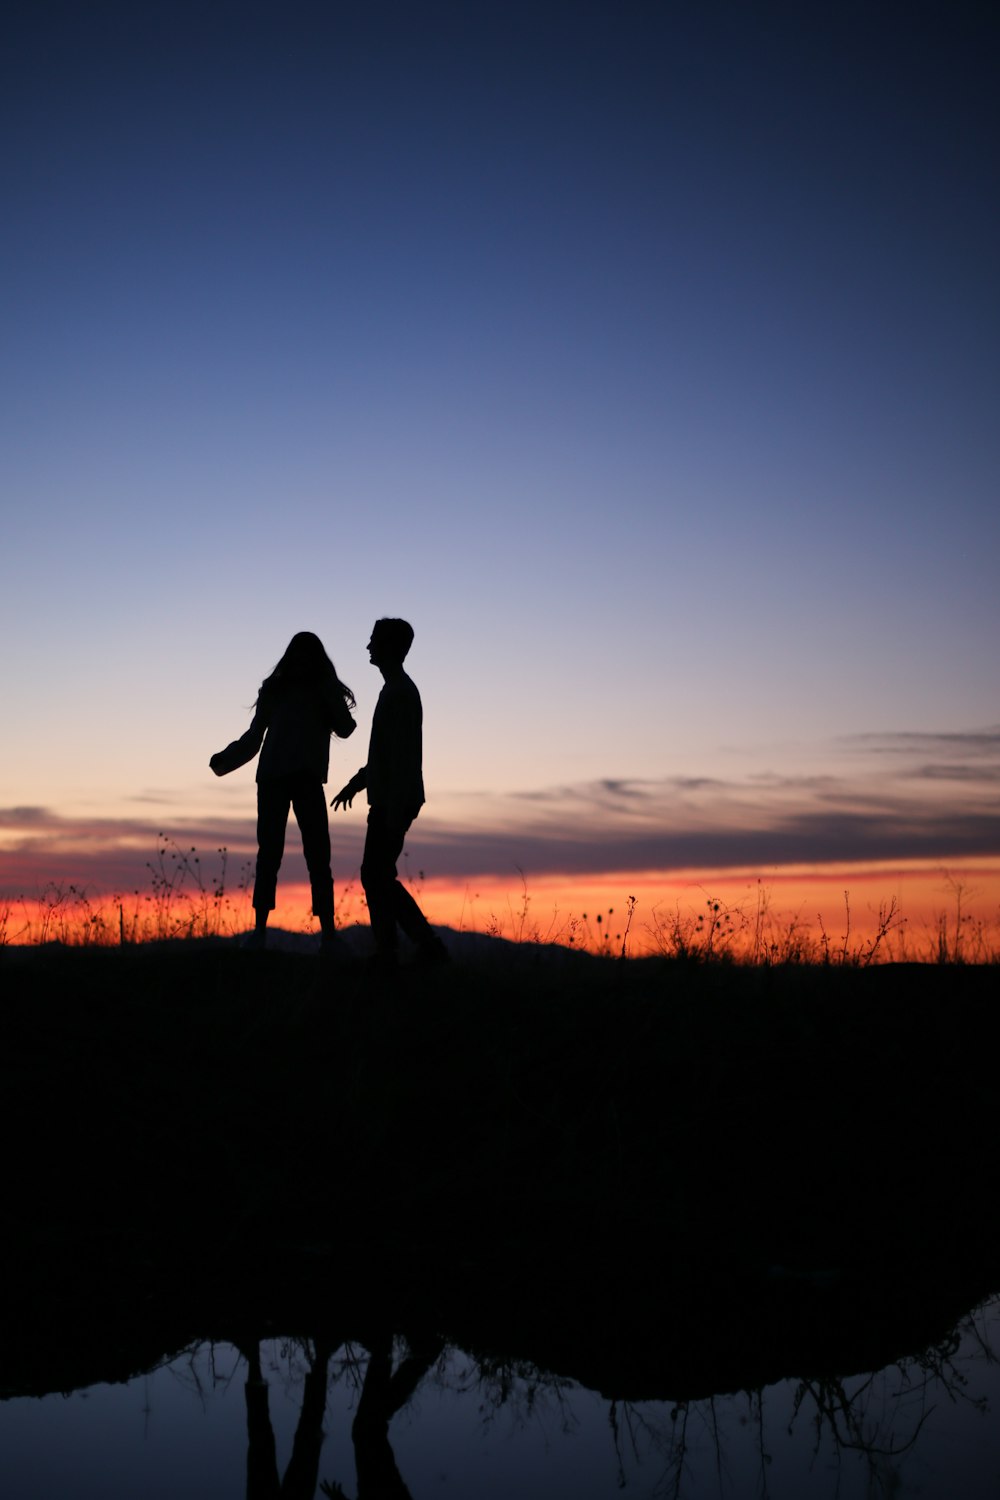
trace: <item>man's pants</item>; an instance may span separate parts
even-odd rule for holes
[[[420,948],[437,947],[440,941],[411,894],[398,879],[396,865],[412,820],[391,822],[382,808],[373,805],[369,811],[366,839],[361,871],[361,879],[367,902],[372,933],[378,953],[389,958],[396,953],[396,924]]]
[[[303,850],[310,877],[313,911],[324,930],[332,929],[334,923],[333,890],[329,828],[324,785],[313,776],[299,774],[268,779],[258,783],[258,805],[257,828],[258,850],[252,907],[257,911],[269,912],[274,909],[277,878],[282,859],[289,808],[293,809],[301,833]]]

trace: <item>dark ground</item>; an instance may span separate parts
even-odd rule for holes
[[[198,945],[155,948],[0,950],[0,1080],[7,1167],[0,1223],[6,1265],[0,1300],[0,1393],[56,1389],[128,1375],[196,1338],[328,1333],[365,1340],[366,1328],[444,1337],[472,1351],[531,1361],[612,1395],[688,1397],[762,1384],[784,1375],[870,1369],[934,1343],[969,1306],[1000,1289],[995,1160],[998,1013],[996,969],[940,966],[761,969],[583,958],[555,963],[527,945],[380,986],[361,967],[338,968],[309,956]]]

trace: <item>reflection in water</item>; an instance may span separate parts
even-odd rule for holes
[[[300,1415],[295,1433],[291,1457],[283,1478],[279,1480],[275,1440],[270,1418],[268,1388],[261,1371],[258,1341],[253,1341],[241,1350],[248,1365],[245,1391],[248,1434],[246,1500],[311,1500],[316,1491],[327,1393],[327,1373],[332,1350],[325,1344],[317,1342],[304,1383]]]
[[[902,1492],[905,1468],[913,1461],[922,1471],[921,1494],[995,1495],[1000,1474],[1000,1449],[989,1426],[980,1422],[980,1447],[962,1443],[971,1465],[966,1487],[956,1488],[952,1459],[940,1468],[936,1456],[949,1448],[948,1433],[963,1425],[962,1417],[986,1418],[1000,1396],[1000,1370],[991,1343],[1000,1331],[999,1300],[964,1318],[947,1340],[917,1358],[903,1360],[880,1371],[848,1378],[828,1377],[783,1382],[763,1390],[675,1405],[660,1419],[644,1404],[612,1402],[610,1416],[622,1489],[628,1486],[628,1459],[642,1451],[658,1455],[662,1466],[654,1493],[678,1498],[700,1490],[706,1472],[715,1470],[719,1495],[750,1493],[766,1498],[788,1491],[790,1464],[807,1462],[815,1485],[823,1473],[830,1474],[830,1495],[892,1496]],[[983,1489],[975,1489],[977,1468]]]
[[[437,1364],[446,1346],[441,1338],[413,1342],[393,1368],[394,1340],[388,1329],[369,1335],[368,1359],[348,1344],[335,1379],[346,1373],[360,1380],[360,1392],[351,1428],[354,1451],[358,1500],[410,1500],[410,1493],[399,1473],[389,1438],[389,1424],[393,1417],[410,1402],[425,1375]],[[258,1340],[244,1340],[238,1348],[247,1366],[245,1393],[248,1432],[246,1500],[313,1500],[317,1487],[331,1360],[336,1352],[328,1339],[300,1342],[307,1366],[302,1385],[301,1403],[290,1456],[284,1475],[280,1476],[270,1410],[268,1382],[263,1377]],[[344,1489],[334,1480],[323,1480],[318,1489],[332,1500],[347,1500]]]
[[[990,1411],[1000,1405],[1000,1368],[991,1350],[1000,1329],[1000,1298],[967,1318],[946,1338],[919,1357],[903,1359],[874,1374],[783,1381],[754,1392],[684,1401],[606,1399],[522,1361],[473,1356],[433,1338],[393,1338],[387,1330],[366,1330],[364,1340],[241,1338],[238,1347],[203,1342],[146,1378],[142,1401],[133,1398],[116,1421],[121,1440],[104,1447],[105,1468],[88,1489],[79,1454],[94,1451],[94,1441],[60,1442],[73,1408],[62,1398],[0,1404],[0,1492],[17,1500],[54,1493],[99,1494],[106,1500],[137,1493],[236,1498],[244,1490],[238,1428],[217,1420],[245,1380],[246,1500],[407,1500],[430,1493],[537,1496],[560,1492],[604,1498],[615,1490],[640,1497],[740,1496],[890,1496],[918,1483],[923,1496],[995,1496],[1000,1462]],[[179,1389],[184,1395],[183,1422],[166,1457],[154,1444]],[[23,1407],[45,1416],[44,1437],[23,1443]],[[215,1422],[215,1467],[198,1457],[205,1416]],[[128,1428],[145,1430],[133,1472],[122,1467]],[[132,1386],[91,1388],[87,1403],[97,1420],[101,1397],[138,1391]],[[68,1455],[64,1473],[53,1466],[61,1449]],[[344,1442],[349,1432],[353,1449],[354,1475]]]
[[[388,1435],[390,1419],[411,1401],[421,1381],[443,1353],[444,1341],[437,1340],[411,1349],[393,1371],[393,1339],[386,1330],[373,1338],[357,1410],[352,1426],[356,1468],[358,1500],[409,1500],[410,1494],[399,1473]],[[341,1500],[345,1493],[336,1484],[324,1484],[322,1493]]]
[[[310,964],[242,964],[217,951],[51,957],[5,964],[1,1086],[10,1156],[4,1202],[6,1271],[0,1313],[0,1492],[17,1498],[88,1493],[59,1451],[105,1467],[89,1494],[192,1497],[392,1494],[420,1497],[460,1471],[462,1445],[489,1444],[488,1474],[470,1457],[452,1493],[609,1495],[621,1473],[633,1493],[700,1488],[782,1497],[781,1474],[814,1491],[827,1465],[873,1478],[939,1462],[940,1437],[968,1412],[942,1339],[962,1312],[1000,1289],[989,1183],[996,1103],[987,1068],[970,1071],[969,1059],[993,1057],[1000,1034],[994,974],[949,967],[727,971],[721,966],[602,966],[554,990],[547,968],[489,966],[375,995],[361,973],[335,990]],[[125,1462],[143,1395],[121,1384],[199,1346],[228,1351],[231,1399],[214,1390],[200,1429],[165,1401],[160,1376],[149,1374],[148,1447]],[[275,1329],[293,1338],[298,1374],[290,1406],[270,1376]],[[497,1433],[515,1412],[520,1472]],[[549,1445],[529,1446],[547,1405],[555,1422]],[[169,1451],[151,1449],[167,1420],[177,1423]],[[934,1346],[940,1366],[903,1359]],[[64,1404],[23,1400],[85,1390]],[[210,1454],[206,1434],[231,1428]],[[893,1370],[855,1383],[855,1371]]]

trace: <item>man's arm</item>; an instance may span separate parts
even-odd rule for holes
[[[330,804],[335,809],[343,807],[345,810],[351,807],[354,797],[367,786],[367,766],[361,768],[337,794]]]

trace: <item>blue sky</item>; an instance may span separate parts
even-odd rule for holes
[[[0,247],[5,732],[0,804],[85,820],[246,818],[253,777],[215,782],[207,756],[241,731],[258,684],[297,628],[316,629],[358,696],[363,739],[379,684],[363,649],[376,614],[405,614],[418,632],[410,664],[426,700],[428,822],[449,845],[500,826],[506,863],[527,796],[606,844],[617,825],[599,788],[608,782],[657,786],[645,825],[649,859],[669,863],[676,804],[661,791],[704,776],[741,790],[751,825],[773,833],[774,809],[759,780],[836,776],[852,797],[902,795],[880,760],[875,794],[855,752],[862,736],[954,736],[977,749],[923,785],[944,854],[959,850],[974,766],[980,822],[993,805],[998,686],[997,23],[983,6],[624,4],[20,7],[2,42],[5,230]],[[353,743],[335,754],[331,780],[348,777],[364,752]],[[702,812],[716,831],[734,814],[727,793]]]

